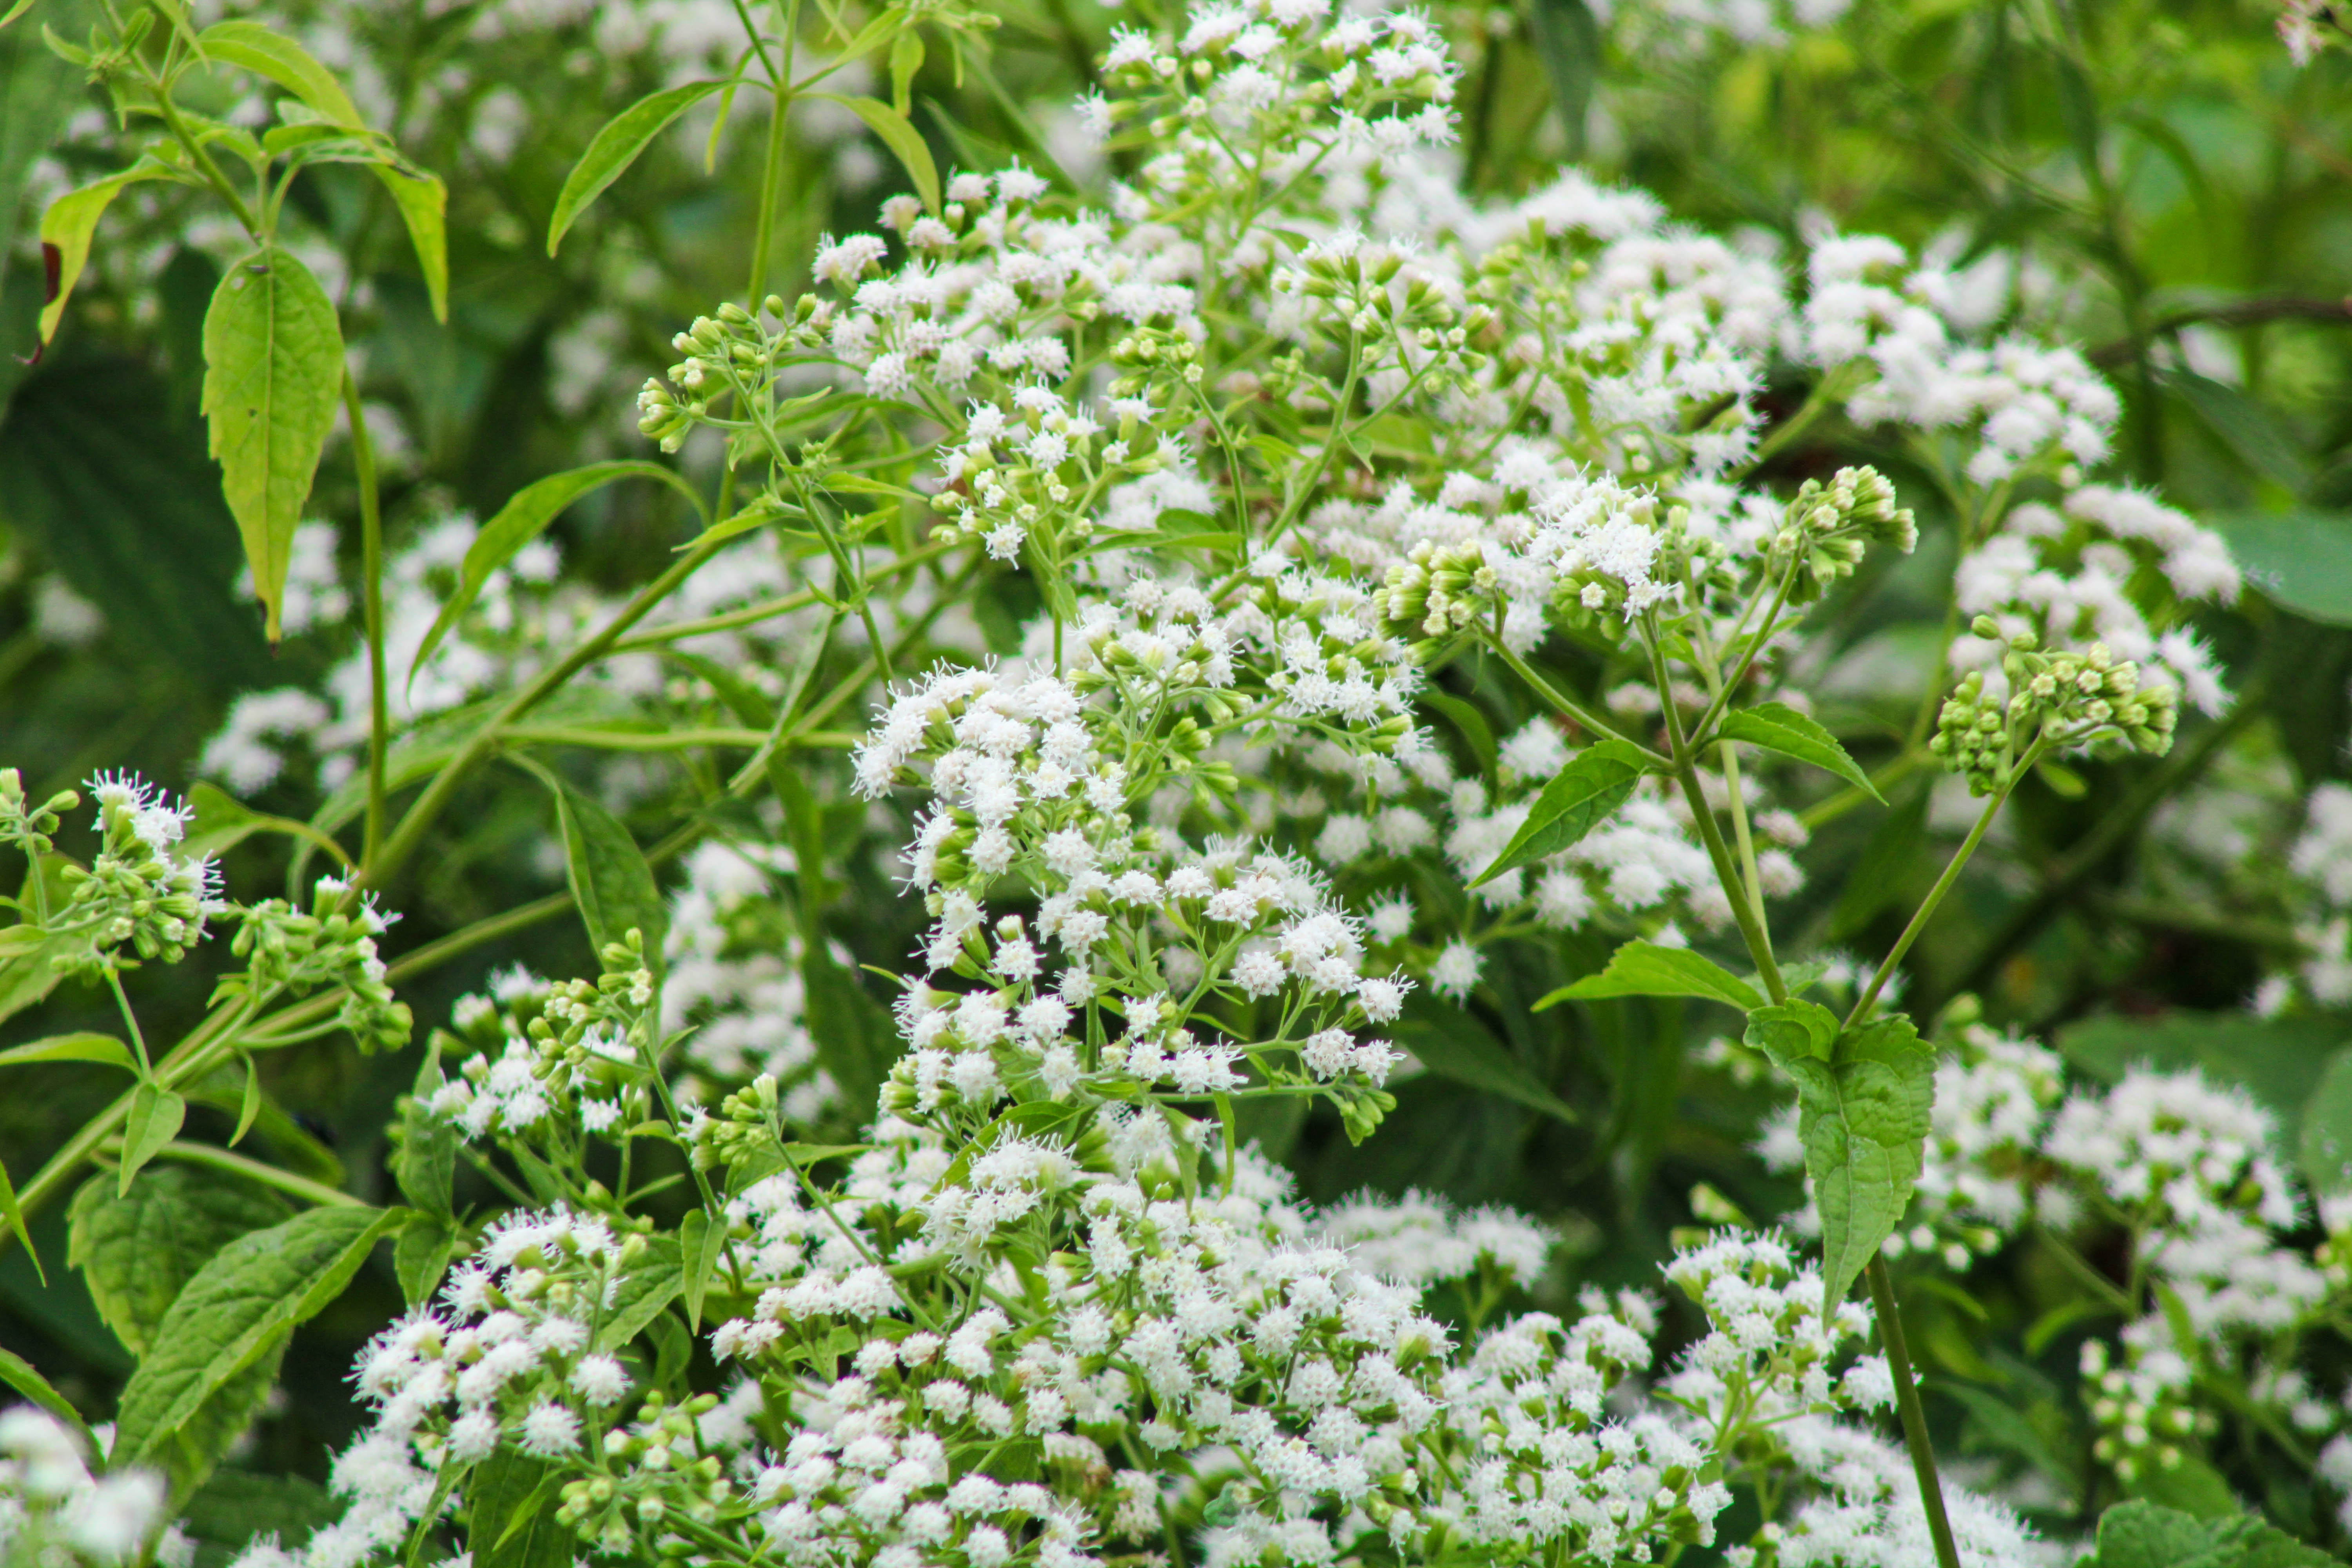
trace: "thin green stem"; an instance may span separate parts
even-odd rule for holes
[[[386,803],[386,758],[390,738],[382,583],[383,562],[383,535],[378,477],[372,441],[355,379],[346,365],[341,385],[349,425],[362,521],[363,619],[370,681],[370,721],[367,798],[362,861],[366,868],[373,865],[382,847]]]
[[[142,1032],[115,968],[110,963],[105,972],[110,989],[117,1002],[140,1063],[142,1074],[152,1076],[152,1068]]]
[[[320,1206],[366,1206],[363,1200],[349,1194],[229,1151],[207,1145],[174,1141],[157,1151],[157,1156],[226,1171],[276,1188]]]
[[[1543,701],[1597,737],[1617,740],[1634,748],[1651,766],[1672,772],[1674,760],[1628,737],[1580,704],[1558,690],[1504,644],[1500,637],[1482,628],[1480,637]]]
[[[1895,1384],[1898,1415],[1911,1459],[1939,1568],[1960,1568],[1960,1560],[1945,1506],[1937,1465],[1907,1350],[1897,1302],[1883,1257],[1874,1254],[1865,1269],[1874,1301],[1881,1341]]]

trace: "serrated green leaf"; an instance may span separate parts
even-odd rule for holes
[[[2225,1484],[2221,1490],[2224,1504],[2205,1516],[2140,1499],[2116,1504],[2100,1516],[2095,1556],[2087,1560],[2088,1568],[2324,1568],[2336,1559],[2294,1538],[2258,1517],[2238,1511]]]
[[[68,1265],[79,1269],[99,1313],[129,1350],[142,1360],[154,1350],[154,1335],[173,1300],[207,1261],[236,1238],[285,1221],[290,1205],[257,1184],[192,1165],[167,1162],[141,1173],[124,1194],[105,1175],[92,1177],[79,1189],[68,1208]]]
[[[546,768],[527,759],[519,759],[548,786],[557,805],[559,834],[565,849],[568,884],[593,944],[600,951],[606,945],[623,941],[632,928],[641,931],[646,963],[657,975],[660,972],[667,911],[647,861],[625,826],[599,803],[577,791]]]
[[[632,477],[652,479],[679,489],[699,509],[700,498],[672,470],[645,460],[618,460],[593,464],[543,478],[517,492],[480,530],[463,559],[455,588],[420,645],[407,676],[410,683],[473,603],[490,574],[507,563],[521,547],[542,532],[563,510],[581,497],[618,479]]]
[[[436,1035],[430,1042],[403,1114],[399,1153],[394,1163],[394,1177],[405,1200],[419,1210],[444,1218],[452,1216],[457,1142],[455,1127],[431,1110],[430,1102],[444,1082],[439,1067],[440,1037]]]
[[[1907,1018],[1897,1016],[1878,1018],[1851,1032],[1842,1032],[1836,1016],[1815,1004],[1794,1001],[1752,1011],[1745,1036],[1748,1044],[1765,1052],[1796,1081],[1800,1099],[1799,1128],[1823,1234],[1824,1316],[1832,1310],[1903,1216],[1918,1173],[1933,1101],[1935,1056]]]
[[[289,91],[328,122],[361,131],[366,125],[352,100],[333,74],[298,42],[254,21],[227,20],[207,26],[197,37],[202,54],[211,60],[259,74]]]
[[[1752,745],[1823,768],[1877,800],[1884,800],[1869,778],[1825,728],[1786,704],[1769,702],[1727,713],[1718,727],[1717,738]]]
[[[163,167],[143,163],[57,197],[45,211],[37,233],[41,244],[56,252],[52,274],[55,283],[39,317],[39,334],[44,344],[53,339],[66,306],[86,265],[97,225],[114,198],[130,184],[168,177]]]
[[[446,225],[446,186],[438,177],[402,163],[378,160],[373,169],[401,215],[425,283],[432,313],[437,321],[447,321],[448,269]]]
[[[1497,858],[1469,885],[1475,888],[1507,871],[1571,847],[1618,809],[1628,799],[1647,766],[1638,750],[1622,741],[1607,738],[1586,748],[1544,786],[1521,826]]]
[[[409,1217],[407,1211],[338,1205],[313,1209],[276,1226],[238,1237],[217,1252],[182,1289],[153,1334],[154,1352],[143,1361],[122,1393],[113,1454],[119,1462],[137,1462],[156,1453],[218,1390],[265,1356],[280,1350],[295,1327],[324,1308],[341,1292],[379,1238]]]
[[[1766,998],[1748,984],[1693,951],[1635,941],[1620,946],[1602,971],[1546,994],[1530,1010],[1542,1011],[1562,1001],[1633,996],[1689,996],[1718,1001],[1745,1012],[1765,1005]]]
[[[311,275],[291,253],[268,246],[231,266],[215,294],[205,321],[204,411],[210,424],[210,453],[222,465],[225,495],[236,520],[272,644],[279,638],[281,605],[292,540],[337,408],[343,369],[342,342],[334,306]]]
[[[186,1531],[201,1547],[218,1551],[222,1562],[234,1561],[257,1537],[273,1534],[287,1550],[298,1552],[312,1532],[341,1516],[343,1507],[320,1486],[297,1476],[257,1474],[238,1469],[220,1469],[189,1500],[184,1521]],[[209,1559],[199,1555],[200,1566]]]
[[[551,220],[546,252],[553,257],[564,234],[583,212],[640,156],[651,141],[693,105],[728,84],[720,81],[695,81],[653,93],[629,107],[601,128],[561,189]]]
[[[0,1068],[58,1061],[91,1062],[135,1071],[135,1060],[128,1047],[113,1037],[91,1032],[81,1032],[47,1037],[0,1052]]]
[[[872,98],[814,91],[801,96],[831,101],[855,113],[889,149],[906,169],[927,209],[937,215],[940,206],[940,186],[935,163],[922,136],[904,115],[893,110],[891,106]]]
[[[185,1116],[185,1100],[176,1092],[162,1089],[152,1083],[142,1082],[135,1090],[125,1120],[119,1177],[119,1191],[126,1195],[133,1177],[163,1147],[177,1135]]]
[[[459,1238],[450,1222],[428,1216],[408,1226],[400,1235],[394,1246],[394,1265],[406,1304],[413,1309],[426,1303],[438,1288]]]
[[[595,1331],[597,1349],[609,1352],[630,1343],[682,1291],[684,1281],[680,1246],[677,1238],[666,1236],[649,1237],[645,1253],[620,1276],[614,1300]]]

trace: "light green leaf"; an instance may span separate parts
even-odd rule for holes
[[[448,268],[446,226],[446,187],[437,176],[394,162],[377,161],[374,171],[400,213],[416,255],[436,321],[447,321]]]
[[[925,48],[919,31],[909,26],[893,42],[889,56],[888,67],[892,89],[892,109],[902,119],[909,113],[909,91],[912,79],[921,68],[925,58]]]
[[[79,1435],[94,1453],[96,1446],[79,1413],[30,1363],[16,1353],[0,1347],[0,1382],[52,1415]]]
[[[2304,1107],[2299,1137],[2299,1167],[2315,1194],[2326,1198],[2352,1191],[2352,1047],[2346,1047],[2329,1059],[2316,1089]]]
[[[682,1291],[684,1283],[681,1249],[677,1239],[665,1236],[649,1237],[646,1252],[621,1275],[613,1301],[596,1330],[596,1348],[608,1352],[628,1344]]]
[[[582,212],[640,156],[651,141],[694,104],[728,85],[720,81],[695,81],[653,93],[617,115],[599,131],[561,189],[551,220],[547,250],[553,257],[564,234]]]
[[[156,1330],[184,1287],[216,1252],[238,1237],[280,1223],[289,1216],[289,1205],[256,1183],[176,1162],[165,1162],[141,1173],[125,1194],[105,1176],[94,1176],[78,1190],[68,1210],[68,1264],[79,1270],[100,1314],[129,1350],[142,1360],[152,1352]]]
[[[1799,1131],[1823,1231],[1824,1316],[1833,1310],[1905,1214],[1918,1171],[1934,1096],[1934,1053],[1902,1016],[1885,1016],[1843,1033],[1834,1014],[1815,1004],[1796,1001],[1752,1011],[1746,1033],[1747,1044],[1762,1050],[1796,1080],[1800,1099]]]
[[[518,491],[479,531],[459,566],[457,584],[420,645],[407,677],[410,683],[471,605],[487,579],[580,497],[615,480],[632,477],[653,479],[681,489],[699,510],[701,500],[674,471],[648,461],[626,460],[597,463],[543,478]]]
[[[453,1253],[461,1241],[449,1221],[426,1217],[410,1225],[400,1235],[394,1246],[394,1265],[406,1303],[413,1309],[425,1304],[438,1288]]]
[[[0,1052],[0,1068],[43,1062],[68,1061],[91,1062],[135,1070],[135,1060],[124,1044],[111,1037],[88,1031],[44,1038]]]
[[[1573,846],[1629,799],[1646,765],[1639,751],[1622,741],[1608,738],[1587,747],[1545,785],[1520,827],[1499,857],[1469,885],[1477,887],[1506,872]]]
[[[473,1568],[570,1568],[581,1543],[577,1535],[557,1519],[551,1502],[551,1475],[546,1463],[503,1447],[481,1461],[463,1491],[470,1506],[468,1543]]]
[[[1717,738],[1758,746],[1825,769],[1878,801],[1884,799],[1864,772],[1853,762],[1835,738],[1815,721],[1781,703],[1769,702],[1727,713],[1719,725]]]
[[[711,1279],[726,1246],[726,1226],[711,1224],[706,1211],[697,1207],[685,1215],[679,1232],[682,1292],[690,1327],[698,1331],[703,1303]]]
[[[216,1253],[182,1289],[153,1334],[154,1348],[122,1391],[113,1454],[119,1462],[138,1462],[155,1452],[230,1380],[282,1345],[293,1329],[335,1300],[383,1234],[410,1217],[407,1211],[338,1205],[310,1210],[278,1225],[238,1237]]]
[[[176,1136],[185,1118],[185,1100],[176,1092],[163,1089],[151,1082],[142,1082],[133,1092],[131,1104],[126,1116],[118,1184],[119,1192],[127,1195],[132,1178],[163,1147]]]
[[[261,75],[292,93],[324,120],[337,125],[363,131],[365,122],[352,100],[333,74],[299,44],[257,22],[229,19],[205,28],[197,37],[201,50],[207,58]]]
[[[2248,584],[2283,608],[2306,619],[2335,626],[2352,626],[2352,513],[2300,510],[2283,512],[2221,513],[2206,520],[2224,537]]]
[[[2224,1483],[2221,1489],[2225,1505],[2200,1514],[2137,1499],[2107,1508],[2098,1521],[2095,1556],[2086,1560],[2086,1568],[2325,1568],[2337,1561],[2327,1553],[2298,1541],[2260,1517],[2239,1511]]]
[[[57,253],[54,291],[39,315],[40,340],[45,343],[53,339],[68,301],[86,265],[97,225],[108,205],[129,184],[167,177],[167,172],[159,165],[142,163],[58,196],[46,208],[37,236],[44,246],[54,247]]]
[[[1719,1001],[1745,1012],[1763,1006],[1766,1000],[1752,986],[1689,949],[1668,947],[1638,941],[1625,943],[1613,953],[1604,970],[1547,994],[1531,1010],[1539,1012],[1562,1001],[1632,996],[1690,996]]]
[[[0,1221],[5,1221],[33,1263],[37,1277],[43,1286],[47,1285],[46,1272],[26,1226],[18,1196],[4,1163],[0,1163]]]
[[[851,110],[890,149],[908,173],[926,207],[936,215],[940,207],[940,186],[936,166],[926,142],[908,119],[885,103],[872,98],[818,92],[802,95],[833,102]]]
[[[225,275],[205,317],[203,407],[210,425],[210,453],[222,464],[225,495],[236,519],[273,645],[280,636],[280,610],[292,539],[337,407],[343,369],[342,342],[334,308],[314,278],[290,253],[271,246],[234,264]]]

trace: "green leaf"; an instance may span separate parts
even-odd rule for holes
[[[341,1515],[343,1506],[316,1483],[292,1475],[264,1475],[226,1468],[215,1473],[188,1501],[183,1524],[200,1548],[217,1550],[222,1563],[235,1560],[259,1535],[275,1535],[282,1547],[297,1552],[314,1531]],[[209,1557],[199,1555],[200,1568]]]
[[[684,1282],[681,1247],[677,1239],[664,1235],[648,1237],[646,1252],[620,1276],[614,1299],[596,1331],[596,1348],[610,1352],[630,1342],[682,1292]]]
[[[268,246],[230,267],[205,316],[204,337],[206,369],[203,403],[210,426],[210,452],[222,464],[225,494],[237,522],[273,645],[280,636],[280,611],[292,541],[338,405],[343,368],[342,343],[334,307],[314,278],[291,253]]]
[[[2334,1196],[2352,1190],[2352,1045],[2332,1055],[2302,1114],[2299,1141],[2299,1167],[2316,1195]]]
[[[153,1454],[231,1379],[281,1346],[295,1328],[338,1297],[378,1239],[409,1217],[406,1211],[337,1205],[309,1210],[281,1224],[240,1237],[217,1252],[182,1289],[153,1334],[154,1348],[122,1392],[113,1453],[118,1462],[136,1462]]]
[[[1781,703],[1769,702],[1727,713],[1718,727],[1717,738],[1757,746],[1822,767],[1883,804],[1883,798],[1865,773],[1850,757],[1833,736],[1815,721]]]
[[[211,783],[198,782],[190,787],[186,798],[194,814],[179,852],[189,857],[216,856],[257,833],[272,833],[300,838],[327,850],[339,862],[349,865],[349,858],[334,839],[305,822],[253,811]]]
[[[2206,519],[2223,536],[2249,584],[2278,605],[2304,618],[2331,626],[2352,626],[2352,513],[2301,510],[2277,513],[2221,513]]]
[[[2243,1012],[2205,1013],[2182,1010],[2153,1015],[2094,1016],[2060,1029],[2053,1043],[2073,1065],[2103,1082],[2116,1083],[2131,1067],[2143,1064],[2161,1071],[2200,1069],[2215,1081],[2239,1086],[2273,1112],[2283,1129],[2300,1127],[2338,1049],[2352,1041],[2352,1028],[2338,1017],[2305,1016],[2265,1019]]]
[[[814,91],[800,96],[831,101],[854,112],[890,150],[907,170],[927,208],[935,215],[940,208],[940,186],[937,169],[926,142],[908,120],[888,105],[872,98]]]
[[[128,1047],[113,1037],[89,1032],[80,1032],[41,1039],[0,1052],[0,1068],[43,1062],[64,1061],[93,1062],[135,1071],[135,1061]]]
[[[18,1196],[4,1163],[0,1163],[0,1220],[4,1220],[24,1248],[26,1256],[31,1261],[37,1277],[45,1288],[47,1284],[46,1272],[26,1226]]]
[[[78,1190],[68,1210],[68,1265],[79,1269],[99,1313],[132,1354],[143,1359],[154,1350],[156,1330],[181,1290],[212,1257],[237,1237],[284,1221],[290,1205],[260,1184],[194,1165],[166,1163],[141,1173],[124,1194],[106,1176],[94,1176]]]
[[[150,1081],[137,1086],[125,1121],[118,1184],[120,1193],[127,1194],[133,1177],[163,1147],[176,1136],[185,1118],[185,1100],[176,1092],[162,1089]]]
[[[1498,766],[1498,747],[1495,735],[1484,714],[1472,703],[1436,689],[1423,689],[1417,699],[1447,718],[1468,743],[1478,763],[1481,773],[1492,784]]]
[[[663,941],[667,929],[667,907],[643,853],[626,828],[605,807],[571,786],[543,766],[526,758],[520,760],[547,785],[557,805],[560,835],[565,849],[568,884],[593,944],[600,951],[608,944],[622,942],[633,927],[642,933],[646,964],[658,975],[663,966]]]
[[[431,1040],[403,1113],[399,1151],[394,1163],[394,1177],[404,1196],[413,1207],[445,1219],[452,1216],[457,1142],[455,1126],[431,1111],[430,1101],[445,1082],[439,1066],[441,1037],[437,1033]]]
[[[1836,1016],[1815,1004],[1798,1001],[1757,1009],[1749,1015],[1746,1043],[1762,1050],[1796,1080],[1800,1100],[1799,1131],[1822,1224],[1824,1247],[1824,1316],[1833,1310],[1904,1215],[1918,1172],[1933,1100],[1935,1055],[1907,1018],[1896,1015],[1874,1020],[1852,1032],[1841,1032]]]
[[[848,1104],[870,1103],[899,1053],[902,1041],[889,1015],[871,999],[855,975],[834,958],[821,935],[803,942],[803,974],[808,1026],[821,1065],[840,1087]],[[801,860],[804,871],[811,862]]]
[[[581,1544],[578,1537],[557,1519],[551,1502],[551,1467],[510,1448],[500,1447],[479,1463],[463,1490],[470,1505],[468,1542],[473,1568],[570,1568]]]
[[[1562,1001],[1633,996],[1690,996],[1722,1002],[1745,1013],[1765,1005],[1766,998],[1748,984],[1693,951],[1637,941],[1625,943],[1613,953],[1603,971],[1550,993],[1535,1004],[1531,1011],[1541,1011]]]
[[[2252,473],[2298,496],[2310,485],[2313,472],[2312,460],[2302,440],[2278,415],[2236,388],[2181,367],[2161,373],[2161,384],[2192,410],[2205,425]]]
[[[93,1453],[97,1447],[77,1410],[27,1362],[16,1353],[0,1347],[0,1381],[62,1422],[79,1436]]]
[[[420,266],[435,321],[447,321],[448,267],[446,228],[446,187],[438,177],[397,163],[377,161],[374,171],[400,213]]]
[[[696,81],[652,93],[609,121],[597,133],[563,184],[551,216],[547,247],[548,255],[554,256],[563,235],[582,213],[638,158],[651,141],[693,105],[728,84],[719,81]]]
[[[407,677],[410,683],[474,602],[486,580],[581,496],[628,476],[652,479],[682,489],[699,510],[701,499],[672,470],[646,461],[626,460],[597,463],[543,478],[518,491],[478,532],[460,566],[457,584],[420,645]]]
[[[1552,1092],[1518,1057],[1469,1016],[1454,1009],[1412,1005],[1392,1031],[1396,1043],[1410,1052],[1427,1072],[1506,1100],[1572,1125],[1582,1121],[1579,1113]]]
[[[725,1225],[712,1225],[705,1210],[696,1207],[683,1217],[678,1242],[681,1262],[681,1289],[690,1327],[698,1331],[703,1303],[712,1277],[725,1248],[727,1236]]]
[[[912,79],[924,63],[925,48],[918,30],[909,26],[894,39],[889,55],[888,67],[892,89],[892,108],[898,116],[905,117],[909,113],[909,91]]]
[[[211,60],[260,74],[293,94],[325,121],[339,126],[364,131],[365,123],[352,100],[332,73],[299,44],[256,22],[229,19],[205,28],[197,36],[201,53]]]
[[[2328,1554],[2297,1541],[2262,1519],[2235,1510],[2206,1516],[2137,1500],[2116,1504],[2101,1516],[2096,1533],[2097,1552],[2089,1562],[2091,1568],[2322,1568],[2336,1561]]]
[[[1498,858],[1469,884],[1474,888],[1512,869],[1571,847],[1618,809],[1632,794],[1646,765],[1639,751],[1625,742],[1607,738],[1586,748],[1545,785],[1518,830]]]
[[[405,1302],[412,1310],[425,1303],[438,1288],[455,1250],[463,1242],[449,1221],[427,1216],[404,1228],[394,1245],[394,1266]]]
[[[37,236],[45,249],[55,251],[50,272],[55,280],[39,318],[40,339],[45,344],[53,339],[67,303],[85,267],[98,222],[113,199],[130,184],[167,177],[164,168],[144,163],[57,197],[45,211]]]

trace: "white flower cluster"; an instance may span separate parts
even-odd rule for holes
[[[166,1520],[166,1483],[162,1474],[148,1468],[125,1468],[96,1478],[90,1473],[89,1447],[83,1435],[45,1410],[26,1404],[0,1411],[0,1560],[31,1568],[77,1568],[152,1561],[166,1568],[191,1568],[195,1544]]]

